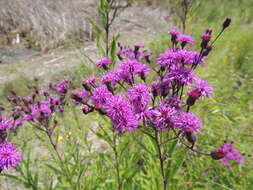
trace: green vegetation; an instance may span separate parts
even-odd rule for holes
[[[199,37],[206,28],[213,28],[213,37],[218,33],[223,20],[229,15],[232,19],[232,25],[217,42],[207,61],[207,65],[203,66],[199,71],[200,76],[208,80],[211,85],[216,89],[213,98],[199,101],[193,112],[197,113],[202,120],[204,130],[198,137],[198,149],[205,151],[210,151],[220,146],[223,140],[236,142],[235,146],[245,154],[245,161],[242,165],[231,168],[227,168],[218,162],[213,160],[209,157],[197,156],[189,152],[187,156],[182,153],[184,149],[177,149],[176,142],[165,148],[170,154],[172,172],[168,175],[170,179],[170,189],[185,190],[251,190],[253,186],[253,170],[252,159],[246,155],[253,153],[253,146],[252,142],[253,134],[253,66],[252,62],[253,58],[253,1],[245,0],[233,0],[229,1],[219,0],[212,0],[202,1],[194,0],[187,22],[186,34],[191,31],[196,40],[196,44],[200,44]],[[118,178],[115,178],[115,168],[114,158],[110,157],[115,153],[110,137],[115,135],[109,128],[108,122],[97,115],[85,116],[77,109],[69,105],[66,112],[59,118],[60,127],[56,128],[55,138],[63,155],[63,161],[67,166],[70,173],[79,182],[76,189],[83,190],[116,190]],[[32,126],[23,126],[13,140],[21,147],[24,154],[24,161],[16,171],[6,172],[0,179],[2,183],[1,189],[8,186],[12,189],[22,184],[25,189],[42,189],[46,190],[53,189],[57,190],[68,189],[67,182],[51,147],[46,142],[48,136],[42,135],[35,130],[26,130]],[[152,141],[144,145],[140,142],[144,135],[138,133],[133,135],[129,134],[120,143],[120,151],[121,171],[120,176],[123,180],[123,190],[159,190],[161,185],[158,166],[153,157],[148,155],[146,151],[156,151]],[[0,98],[6,96],[9,90],[14,89],[23,95],[27,92],[23,83],[27,83],[28,79],[22,77],[10,82],[2,88]],[[168,48],[170,44],[168,35],[164,34],[148,44],[151,50],[158,54]],[[81,66],[82,71],[77,71],[73,77],[75,86],[82,76],[87,75],[94,69]],[[147,165],[153,166],[153,170],[147,170]],[[130,152],[132,156],[128,157]],[[180,26],[179,22],[175,23]],[[176,21],[177,16],[174,15]]]
[[[253,54],[253,33],[252,29],[253,9],[253,1],[239,0],[227,1],[215,0],[213,1],[195,1],[195,5],[191,8],[195,11],[190,13],[188,21],[187,31],[192,31],[193,36],[197,39],[206,28],[212,28],[214,36],[218,33],[223,20],[228,16],[232,17],[232,22],[231,26],[217,42],[212,53],[209,55],[208,64],[199,70],[200,76],[208,80],[211,85],[215,88],[215,93],[212,99],[202,101],[194,111],[199,114],[205,127],[204,133],[199,136],[199,140],[202,144],[201,149],[206,150],[210,149],[212,144],[214,148],[220,140],[235,141],[238,148],[247,155],[253,152],[252,144],[253,116],[253,104],[252,100],[253,86],[253,66],[252,62]],[[211,189],[233,189],[248,190],[252,189],[253,183],[253,173],[252,158],[246,156],[245,162],[241,167],[230,169],[224,169],[224,167],[218,164],[214,164],[210,159],[189,156],[187,164],[177,177],[181,188],[179,189]],[[150,48],[153,49],[158,53],[167,48],[169,44],[169,37],[165,34],[150,44]],[[198,40],[196,44],[200,44]]]

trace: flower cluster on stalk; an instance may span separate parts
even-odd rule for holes
[[[200,132],[203,127],[200,120],[196,114],[190,112],[192,107],[200,98],[209,98],[212,94],[213,88],[209,86],[206,80],[196,76],[196,69],[200,66],[204,65],[208,55],[212,51],[213,45],[223,31],[230,25],[231,19],[226,19],[219,35],[211,42],[212,36],[212,29],[207,29],[201,36],[202,40],[200,46],[200,51],[191,50],[190,46],[194,44],[193,38],[184,34],[180,34],[180,31],[175,29],[168,32],[171,37],[171,48],[166,50],[158,56],[156,61],[148,51],[144,50],[142,45],[138,44],[131,48],[125,48],[118,43],[119,50],[117,54],[118,61],[105,57],[95,63],[102,71],[99,77],[92,76],[86,79],[82,83],[83,88],[71,90],[70,94],[71,84],[69,80],[63,80],[55,84],[50,84],[44,91],[37,86],[29,86],[32,92],[29,96],[23,97],[19,96],[12,90],[12,95],[6,98],[11,105],[11,112],[5,111],[5,107],[0,104],[0,171],[17,166],[21,162],[22,157],[15,146],[9,141],[11,132],[16,131],[26,122],[37,129],[46,133],[51,141],[51,137],[58,123],[55,116],[62,113],[65,109],[69,96],[71,101],[74,105],[79,106],[84,114],[88,114],[96,112],[110,119],[113,126],[112,130],[117,132],[120,135],[140,129],[148,132],[157,134],[162,131],[170,132],[175,135],[173,139],[177,139],[186,147],[194,152],[210,156],[214,159],[219,160],[228,167],[231,167],[231,160],[235,160],[237,164],[243,163],[243,156],[230,144],[226,144],[210,153],[204,153],[199,151],[194,148],[197,139],[196,134]]]
[[[145,130],[162,131],[172,131],[180,141],[192,150],[196,140],[196,134],[201,131],[202,127],[201,121],[196,114],[190,113],[190,109],[196,102],[199,98],[209,98],[212,94],[213,88],[208,85],[207,81],[197,76],[195,71],[198,66],[204,65],[208,55],[212,49],[212,44],[210,43],[212,30],[208,29],[201,35],[202,40],[199,51],[190,50],[190,45],[194,44],[194,40],[191,36],[181,35],[179,30],[172,30],[168,32],[171,36],[172,47],[159,55],[154,65],[151,60],[152,54],[145,50],[143,50],[143,46],[138,44],[131,48],[124,48],[119,44],[118,58],[120,63],[114,66],[111,59],[105,57],[97,62],[97,66],[104,70],[98,78],[92,82],[86,82],[91,80],[91,78],[84,81],[83,86],[86,93],[83,99],[80,93],[73,93],[71,97],[76,104],[81,104],[83,113],[86,114],[96,111],[110,119],[113,125],[113,130],[118,132],[119,136],[127,132],[132,132],[141,128]],[[235,160],[240,156],[228,156],[235,155],[235,151],[229,152],[225,154],[219,158],[225,165],[230,158]],[[214,158],[214,152],[206,154]],[[184,143],[185,139],[191,146]]]
[[[17,131],[20,127],[26,123],[30,124],[34,127],[45,132],[50,136],[51,136],[55,127],[56,127],[57,121],[53,119],[55,114],[63,112],[66,104],[66,95],[70,87],[70,82],[67,80],[63,80],[58,83],[54,85],[50,84],[46,90],[42,90],[35,86],[31,86],[27,87],[33,92],[28,96],[22,97],[17,95],[13,90],[12,95],[7,97],[7,101],[8,100],[12,107],[11,112],[7,112],[4,106],[1,106],[0,113],[0,171],[10,168],[15,167],[20,163],[22,159],[21,155],[15,146],[10,141],[11,133]],[[84,97],[81,95],[83,101]]]

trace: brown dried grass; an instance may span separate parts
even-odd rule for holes
[[[84,40],[88,37],[90,30],[89,22],[87,20],[88,15],[92,15],[92,13],[96,12],[96,5],[97,1],[93,0],[0,0],[0,33],[6,35],[12,33],[17,33],[21,34],[21,37],[25,37],[29,38],[29,42],[39,47],[47,47],[53,46],[69,39],[75,39]]]

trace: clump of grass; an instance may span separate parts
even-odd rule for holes
[[[11,95],[11,91],[14,91],[23,96],[25,96],[29,91],[26,85],[28,84],[32,84],[35,82],[31,80],[24,76],[21,75],[16,78],[17,79],[11,80],[0,86],[0,101],[5,101],[5,97]]]
[[[89,22],[87,20],[87,7],[94,6],[94,2],[85,0],[86,1],[77,0],[73,1],[63,0],[53,0],[55,1],[47,0],[10,0],[6,1],[0,1],[0,33],[7,34],[14,33],[14,37],[17,32],[21,35],[21,38],[26,38],[31,44],[41,48],[49,47],[53,47],[69,39],[73,39],[84,40],[88,37],[90,30]],[[12,40],[10,38],[9,42]]]

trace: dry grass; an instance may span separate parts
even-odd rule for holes
[[[87,20],[87,15],[91,15],[90,11],[94,12],[97,1],[93,0],[72,0],[74,1],[66,0],[0,0],[0,35],[1,33],[10,38],[18,33],[21,35],[21,39],[29,39],[29,43],[41,48],[54,46],[69,39],[75,39],[84,40],[89,36],[90,28],[89,23]],[[7,43],[11,43],[11,39],[7,39]]]

